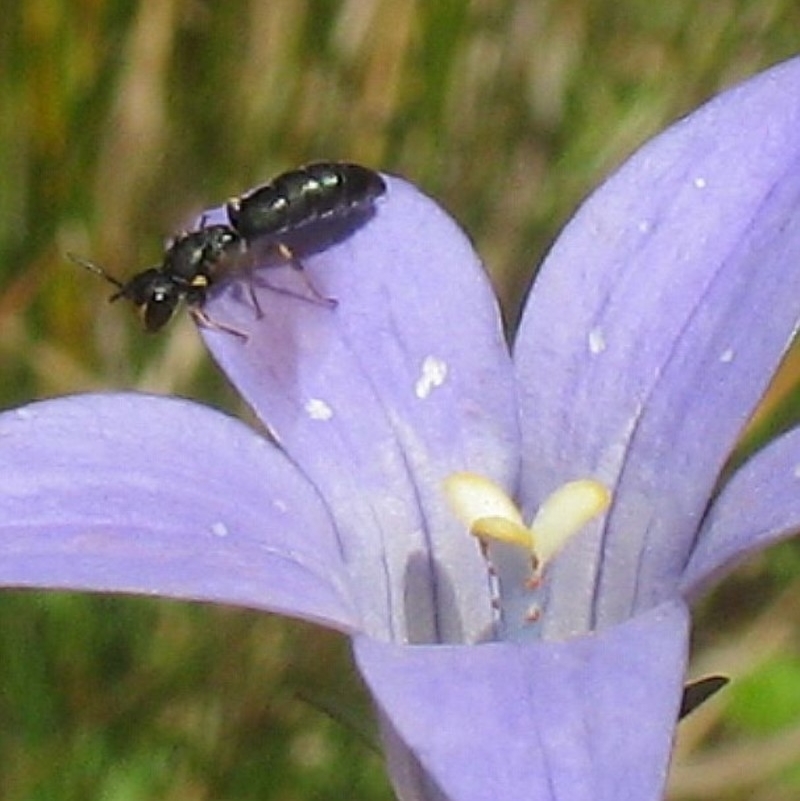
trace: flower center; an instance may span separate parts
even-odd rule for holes
[[[445,494],[455,515],[480,542],[492,576],[496,575],[493,554],[506,563],[509,549],[515,555],[512,561],[519,563],[518,556],[521,548],[527,558],[527,567],[522,574],[516,569],[504,573],[514,575],[514,580],[523,585],[510,591],[515,596],[523,589],[529,593],[539,588],[547,566],[569,540],[575,536],[586,524],[606,510],[610,504],[611,494],[605,486],[591,479],[582,479],[565,483],[548,496],[537,511],[530,524],[526,524],[518,507],[501,487],[489,479],[475,473],[460,472],[450,475],[444,482]],[[538,604],[528,605],[523,617],[527,623],[537,621],[541,613]],[[503,576],[501,572],[501,597],[509,589],[502,586]],[[502,606],[502,597],[496,601],[496,606]]]

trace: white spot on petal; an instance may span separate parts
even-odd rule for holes
[[[422,363],[420,376],[415,385],[415,393],[418,398],[423,399],[427,398],[433,389],[442,385],[447,377],[448,369],[447,363],[441,359],[433,356],[427,356]]]
[[[35,416],[34,412],[28,407],[20,407],[15,410],[15,414],[18,419],[25,420],[32,420]]]
[[[648,220],[640,220],[637,226],[640,233],[648,233],[651,229],[651,222]]]
[[[731,347],[722,352],[719,358],[720,362],[727,364],[732,362],[734,358],[735,354],[734,350]]]
[[[706,186],[706,179],[702,177],[696,177],[693,182],[694,186],[698,189],[704,189]]]
[[[275,499],[272,503],[273,507],[278,511],[285,514],[288,510],[288,506],[286,502],[280,499]]]
[[[598,355],[606,350],[607,344],[602,329],[595,327],[589,332],[588,339],[589,350],[594,355]]]
[[[794,467],[793,474],[793,476],[798,479],[800,479],[800,464],[799,464]]]
[[[218,521],[213,523],[211,527],[211,533],[215,536],[220,538],[225,537],[230,533],[228,527],[222,521]]]
[[[333,416],[333,410],[324,400],[317,398],[311,398],[305,404],[305,410],[310,418],[314,420],[323,421],[330,420]]]

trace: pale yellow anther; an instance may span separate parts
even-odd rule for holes
[[[531,530],[523,524],[508,519],[504,517],[486,517],[475,519],[470,527],[470,533],[484,541],[498,541],[521,547],[531,552],[535,549]]]
[[[502,518],[524,527],[524,522],[518,509],[506,492],[497,484],[481,475],[469,472],[458,472],[450,475],[444,482],[445,493],[453,511],[460,521],[471,530],[475,521],[482,518]]]
[[[585,479],[566,483],[554,491],[539,508],[530,527],[535,544],[534,550],[538,561],[538,573],[550,561],[569,539],[594,518],[603,513],[610,505],[611,495],[607,488],[598,482]]]
[[[469,472],[451,474],[444,482],[445,494],[455,514],[468,528],[470,532],[486,543],[501,542],[520,547],[532,555],[536,569],[536,575],[540,576],[546,564],[560,551],[564,544],[592,519],[601,514],[608,508],[611,498],[609,491],[600,483],[587,479],[569,482],[556,489],[539,508],[530,527],[525,524],[516,505],[501,487],[485,477]]]

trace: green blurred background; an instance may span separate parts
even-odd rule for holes
[[[197,211],[309,159],[348,159],[408,177],[441,202],[465,226],[486,262],[512,326],[537,263],[580,199],[641,142],[721,88],[800,51],[800,6],[792,0],[431,0],[427,3],[396,0],[82,0],[0,0],[0,403],[4,408],[45,396],[97,389],[132,388],[190,396],[239,412],[239,401],[209,361],[184,314],[162,337],[146,337],[128,308],[105,304],[108,287],[64,259],[68,250],[92,257],[122,277],[159,259],[165,239]],[[311,627],[240,611],[131,599],[9,592],[0,594],[0,801],[377,800],[393,797],[363,724],[365,707],[341,639]],[[800,789],[800,551],[790,543],[753,560],[705,601],[698,614],[694,672],[727,671],[736,683],[682,725],[671,783],[671,799],[796,799]],[[795,419],[797,368],[789,362],[755,436]]]

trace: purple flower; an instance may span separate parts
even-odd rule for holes
[[[84,395],[34,404],[0,415],[0,582],[7,585],[132,592],[235,604],[308,618],[348,633],[382,721],[391,778],[403,801],[483,801],[494,797],[555,801],[648,801],[662,794],[684,676],[688,631],[687,598],[745,553],[793,533],[800,524],[800,431],[790,432],[752,457],[720,491],[716,484],[734,443],[766,386],[800,320],[800,60],[771,70],[720,97],[646,146],[583,206],[552,250],[535,284],[510,358],[489,286],[469,243],[444,213],[402,180],[392,179],[374,218],[352,235],[304,261],[312,281],[338,308],[263,289],[261,321],[240,286],[228,286],[206,306],[211,317],[251,333],[249,340],[210,330],[203,333],[216,359],[281,445],[279,449],[238,421],[188,401],[129,394]],[[525,521],[566,481],[592,479],[611,489],[611,506],[573,535],[536,582],[529,581],[532,554],[502,543],[488,546],[494,570],[451,509],[444,488],[456,473],[487,478],[514,498]]]

